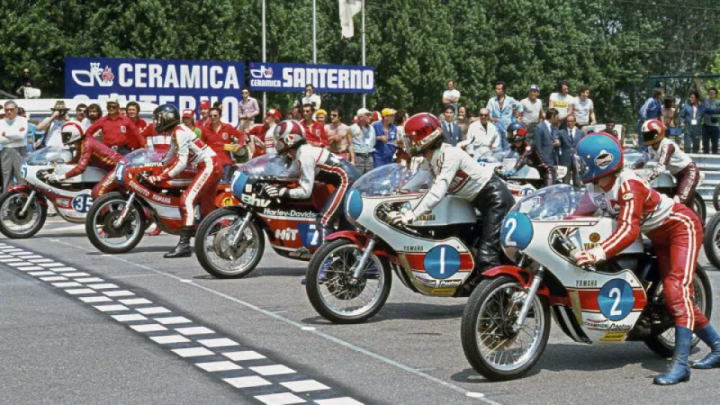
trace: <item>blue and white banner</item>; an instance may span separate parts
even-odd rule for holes
[[[303,92],[307,84],[312,84],[318,93],[374,93],[374,67],[334,65],[316,65],[281,63],[250,62],[249,69],[250,89],[257,91],[294,91]]]
[[[223,103],[223,120],[236,126],[238,122],[238,104],[244,84],[244,62],[171,60],[68,57],[65,61],[65,98],[104,100],[111,97],[117,97],[122,103],[133,100],[158,104],[170,103],[177,106],[180,110],[188,108],[196,110],[202,100],[209,100],[211,104],[218,100]]]

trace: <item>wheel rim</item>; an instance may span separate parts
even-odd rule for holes
[[[255,227],[250,224],[246,227],[238,245],[233,248],[230,247],[230,241],[235,235],[233,228],[243,222],[243,218],[238,217],[235,213],[217,217],[210,226],[204,240],[205,253],[208,260],[215,270],[223,274],[232,275],[240,274],[248,270],[259,251],[259,241],[262,236]]]
[[[116,249],[121,249],[126,248],[131,245],[136,238],[143,232],[142,219],[139,213],[133,206],[129,211],[123,224],[119,227],[115,227],[113,223],[115,219],[119,217],[127,202],[126,200],[117,198],[106,201],[99,206],[92,217],[92,231],[97,240],[104,245]]]
[[[693,282],[694,295],[693,296],[693,302],[700,310],[704,314],[706,310],[707,303],[705,295],[704,283],[699,277],[695,276]],[[674,348],[675,344],[675,328],[671,327],[657,337],[661,343],[669,348]],[[663,297],[663,287],[661,284],[656,291],[655,297]],[[692,345],[699,343],[699,338],[695,335],[693,335]]]
[[[720,224],[719,222],[717,227],[716,225],[712,231],[713,233],[713,240],[714,242],[712,248],[715,255],[715,257],[720,258]]]
[[[524,289],[516,282],[507,282],[497,287],[488,294],[487,298],[482,304],[475,326],[477,342],[477,347],[485,363],[494,368],[501,371],[512,371],[522,367],[533,359],[541,344],[545,326],[545,316],[540,299],[535,296],[527,316],[519,331],[514,332],[512,327],[522,306],[523,300],[513,298],[525,296]]]
[[[21,194],[14,194],[5,200],[0,208],[0,218],[7,229],[16,234],[24,234],[32,231],[40,219],[41,215],[41,208],[36,198],[28,208],[24,216],[21,216],[20,213],[27,201],[27,195]]]
[[[354,317],[361,316],[372,310],[380,300],[384,289],[386,285],[385,274],[382,270],[382,264],[377,256],[371,255],[367,268],[361,280],[355,286],[350,283],[353,273],[352,267],[358,262],[362,253],[356,245],[342,245],[332,250],[321,263],[316,282],[320,297],[325,307],[333,313],[342,317]]]

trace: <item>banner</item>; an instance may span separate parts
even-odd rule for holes
[[[89,99],[105,100],[111,97],[117,97],[122,105],[131,100],[160,104],[170,103],[178,107],[180,111],[187,108],[196,110],[202,100],[209,100],[211,104],[218,100],[223,103],[223,121],[236,126],[239,120],[237,112],[242,89],[244,85],[244,62],[168,60],[111,58],[102,58],[68,57],[65,61],[65,97],[84,100]]]
[[[250,88],[255,91],[271,91],[304,92],[306,84],[313,84],[316,93],[374,93],[374,67],[334,65],[316,65],[281,63],[250,62],[249,76],[250,80]]]

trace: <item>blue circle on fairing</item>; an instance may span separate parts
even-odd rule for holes
[[[244,172],[236,171],[233,176],[231,183],[231,187],[232,193],[235,197],[240,198],[244,192],[245,186],[248,180],[248,176]]]
[[[533,237],[533,227],[531,221],[525,214],[515,211],[508,214],[504,219],[500,236],[501,245],[505,248],[513,248],[521,250],[525,249],[529,244]]]
[[[360,193],[357,189],[352,189],[346,199],[346,216],[353,219],[358,219],[362,212],[363,206],[363,202]]]
[[[424,266],[427,273],[432,277],[436,279],[445,279],[455,274],[460,269],[460,254],[454,247],[446,245],[438,245],[440,246],[433,247],[426,255],[424,259]]]
[[[600,310],[606,318],[612,321],[618,321],[624,319],[633,309],[635,302],[633,290],[629,283],[622,279],[613,279],[603,285],[598,295],[598,305]]]

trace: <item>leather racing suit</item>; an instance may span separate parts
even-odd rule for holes
[[[76,156],[78,160],[76,166],[64,174],[65,178],[68,179],[84,173],[90,164],[107,171],[107,173],[100,182],[95,185],[91,192],[92,199],[95,199],[116,188],[115,179],[115,166],[125,158],[120,154],[91,136],[84,136],[81,142]]]
[[[657,164],[649,173],[647,178],[648,182],[651,182],[664,171],[667,170],[674,176],[677,182],[676,200],[692,209],[693,205],[695,190],[700,180],[700,172],[695,163],[670,139],[664,138],[660,141],[657,151],[653,146],[648,147],[645,157],[635,165],[641,168],[648,160],[657,162]]]
[[[171,142],[171,136],[166,134],[159,134],[156,132],[154,124],[150,124],[145,127],[142,131],[140,135],[145,137],[147,147],[161,153],[165,153],[170,148]]]
[[[510,150],[515,150],[521,154],[514,168],[515,171],[519,171],[526,165],[537,169],[541,178],[543,183],[543,187],[549,186],[554,184],[554,167],[552,166],[552,162],[545,162],[536,145],[528,145],[527,142],[523,142],[521,146],[516,148],[514,144],[510,146]]]

